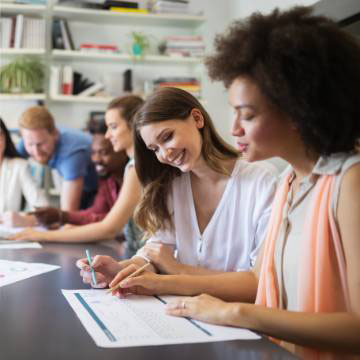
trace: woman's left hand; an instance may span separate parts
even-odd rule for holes
[[[31,229],[33,228],[29,228],[22,231],[20,232],[10,236],[9,238],[10,240],[25,241],[43,241],[47,239],[46,236],[46,232],[38,231]]]
[[[8,211],[2,214],[2,222],[5,226],[12,227],[17,227],[28,226],[26,215],[25,217],[17,212],[12,211]]]
[[[222,325],[226,325],[228,323],[229,311],[231,308],[232,303],[227,303],[219,299],[206,294],[204,294],[194,297],[189,297],[176,299],[170,302],[166,306],[166,313],[170,315],[184,317],[190,317],[202,321],[214,324]]]

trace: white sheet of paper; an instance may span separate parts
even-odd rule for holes
[[[158,345],[192,343],[222,341],[239,339],[248,340],[261,339],[258,335],[248,330],[237,328],[212,325],[184,318],[174,317],[165,314],[164,303],[175,297],[171,296],[154,297],[150,296],[134,296],[124,299],[120,299],[102,290],[62,290],[63,294],[96,344],[101,347],[124,347]]]
[[[41,244],[37,242],[17,241],[12,240],[8,241],[0,240],[0,250],[5,249],[15,249],[34,248],[42,248],[42,246]]]
[[[22,280],[54,270],[58,269],[61,267],[56,265],[51,265],[40,263],[31,263],[25,262],[4,260],[0,260],[0,287],[14,283],[18,281]]]
[[[8,240],[4,240],[9,236],[15,234],[24,230],[25,228],[20,227],[16,227],[14,228],[8,227],[2,224],[0,224],[0,250],[3,249],[13,249],[34,248],[42,248],[41,244],[37,242],[18,241]],[[42,231],[47,230],[42,227],[37,227],[33,229],[35,229],[38,231]]]

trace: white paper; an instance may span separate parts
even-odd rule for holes
[[[0,240],[0,250],[7,249],[14,249],[33,248],[38,248],[36,249],[42,248],[42,245],[41,244],[37,242],[17,241],[12,240],[8,241],[6,241]]]
[[[158,345],[193,343],[221,341],[241,339],[246,340],[261,339],[257,334],[245,329],[212,325],[198,321],[166,315],[164,302],[176,297],[170,296],[155,297],[149,296],[132,296],[123,300],[109,294],[102,290],[62,290],[63,294],[96,344],[101,347],[124,347]]]
[[[14,283],[18,281],[22,280],[54,270],[58,269],[61,267],[56,265],[51,265],[40,263],[32,263],[16,261],[0,260],[0,287]]]
[[[8,240],[3,240],[8,238],[8,237],[24,230],[26,228],[20,227],[8,227],[2,224],[0,224],[0,250],[3,249],[12,249],[35,248],[42,248],[41,244],[37,242],[20,241]],[[33,229],[39,231],[44,231],[45,229],[41,227],[37,227]]]

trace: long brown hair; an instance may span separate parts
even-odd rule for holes
[[[107,110],[117,109],[122,117],[126,122],[129,129],[133,129],[134,116],[138,109],[143,105],[144,101],[141,97],[134,95],[127,95],[119,97],[112,100],[107,106]]]
[[[140,134],[140,129],[144,126],[152,123],[170,120],[186,120],[194,109],[200,110],[204,119],[204,126],[199,130],[202,137],[202,156],[209,167],[215,171],[226,175],[230,175],[224,164],[224,160],[235,159],[239,156],[238,152],[224,141],[217,132],[209,115],[198,100],[187,92],[176,88],[167,87],[160,89],[149,96],[145,103],[135,115],[134,126],[135,164],[138,177],[144,189],[143,195],[135,211],[135,220],[138,225],[145,230],[145,236],[151,236],[158,230],[164,230],[173,226],[167,204],[167,200],[173,179],[181,174],[180,170],[169,165],[160,163],[153,151],[147,148]]]

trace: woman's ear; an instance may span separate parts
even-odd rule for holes
[[[195,122],[197,128],[200,129],[204,127],[204,118],[202,113],[199,109],[195,108],[193,110],[192,108],[191,114]]]

